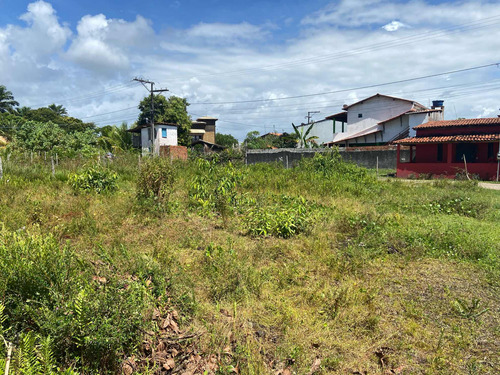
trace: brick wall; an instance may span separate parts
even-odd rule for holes
[[[160,156],[169,158],[172,160],[187,160],[188,156],[187,147],[183,146],[161,146],[160,149]]]

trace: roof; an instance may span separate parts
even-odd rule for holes
[[[338,113],[325,117],[325,119],[332,120],[340,121],[343,122],[347,122],[347,112],[345,111],[343,111]]]
[[[414,127],[414,129],[442,128],[445,127],[452,127],[471,126],[500,125],[500,116],[495,118],[487,118],[465,119],[456,120],[434,121],[428,122]]]
[[[270,132],[265,134],[264,134],[259,137],[262,138],[263,138],[270,135],[280,137],[284,134],[282,133]]]
[[[467,135],[457,135],[441,136],[419,137],[406,138],[401,140],[396,141],[393,143],[400,144],[404,144],[406,145],[415,144],[455,142],[455,143],[468,142],[491,142],[500,140],[500,134],[471,134]]]
[[[128,129],[127,132],[136,133],[140,132],[142,128],[150,128],[151,126],[151,124],[142,124],[140,125],[139,125],[134,128]],[[159,122],[154,124],[155,127],[161,125],[166,125],[178,127],[180,125],[173,123]]]
[[[203,116],[205,117],[201,117],[196,120],[198,121],[209,120],[213,120],[217,121],[218,119],[213,117],[207,116]]]
[[[190,134],[205,134],[206,132],[205,130],[201,129],[195,129],[191,128],[190,130]]]
[[[415,101],[407,99],[395,97],[387,95],[377,93],[377,94],[371,96],[349,105],[344,105],[343,109],[346,110],[353,106],[376,97],[384,97],[396,100],[399,100],[411,103],[417,104],[422,107],[425,108],[427,108],[426,107]]]
[[[192,146],[199,144],[202,144],[209,147],[211,149],[217,150],[215,149],[221,150],[225,149],[228,147],[217,144],[206,141],[200,139],[192,142],[191,145]]]
[[[330,142],[326,142],[325,144],[333,144],[342,142],[347,140],[352,139],[371,134],[377,133],[382,131],[378,125],[377,125],[370,127],[356,133],[352,134],[353,133],[350,134],[348,133],[343,136],[341,136],[334,140]]]

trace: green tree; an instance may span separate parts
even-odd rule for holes
[[[215,143],[222,146],[229,147],[237,146],[239,142],[236,138],[229,134],[226,134],[216,133],[215,138]]]
[[[257,131],[252,131],[248,133],[247,133],[246,137],[244,141],[245,147],[248,149],[260,149],[267,148],[266,145],[266,141],[262,138],[260,137],[260,133]]]
[[[297,126],[296,126],[292,123],[295,133],[299,143],[299,147],[302,148],[309,148],[313,145],[315,144],[315,139],[318,139],[318,137],[316,136],[307,137],[312,129],[313,129],[314,123],[313,123],[309,126],[305,132],[304,131],[304,127],[303,127],[299,130]]]
[[[132,137],[131,133],[127,132],[128,128],[127,123],[123,122],[121,126],[109,125],[99,128],[99,134],[98,143],[103,149],[114,152],[127,150],[132,147]]]
[[[30,107],[24,106],[22,107],[16,108],[15,114],[19,116],[24,117],[28,115],[32,110]]]
[[[67,110],[61,105],[52,104],[47,107],[48,108],[56,113],[57,115],[62,116],[66,116],[67,114]]]
[[[178,125],[178,141],[180,145],[188,146],[192,143],[189,134],[191,126],[191,119],[187,112],[187,108],[189,104],[186,99],[174,96],[169,97],[168,99],[161,95],[156,95],[154,98],[154,108],[155,106],[154,120],[155,124],[159,122],[172,123]],[[151,97],[147,95],[140,103],[138,107],[141,112],[138,119],[138,124],[141,125],[149,123],[151,119]]]
[[[19,106],[18,102],[14,100],[14,95],[13,97],[12,92],[8,91],[5,86],[1,85],[0,86],[0,112],[12,112],[14,111],[14,107]]]
[[[22,116],[28,120],[39,122],[51,122],[59,125],[68,132],[73,132],[84,131],[88,129],[95,129],[95,124],[91,123],[85,123],[81,120],[73,117],[60,115],[54,110],[47,107],[43,107],[31,110],[27,112]]]

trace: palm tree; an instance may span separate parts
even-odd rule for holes
[[[24,117],[28,115],[31,111],[31,108],[26,106],[24,106],[22,107],[16,108],[16,114],[22,117]]]
[[[314,125],[314,121],[304,133],[303,127],[302,126],[300,132],[297,126],[296,126],[292,123],[295,133],[299,143],[299,148],[310,148],[310,145],[315,143],[315,139],[319,139],[318,138],[317,136],[312,136],[308,138],[308,136]]]
[[[19,106],[18,102],[14,100],[14,95],[13,97],[12,92],[8,91],[5,86],[1,85],[0,86],[0,112],[4,113],[7,112],[11,112],[13,111],[15,106]]]
[[[61,105],[52,104],[47,107],[50,109],[58,115],[61,116],[66,116],[67,114],[67,110]]]

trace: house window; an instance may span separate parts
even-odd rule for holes
[[[487,155],[487,159],[489,160],[494,158],[494,143],[488,143]]]
[[[166,128],[162,128],[162,136],[163,138],[167,138],[167,130]]]
[[[443,161],[443,144],[438,144],[437,147],[437,161]]]
[[[358,113],[358,118],[362,118],[363,117],[362,113]]]

